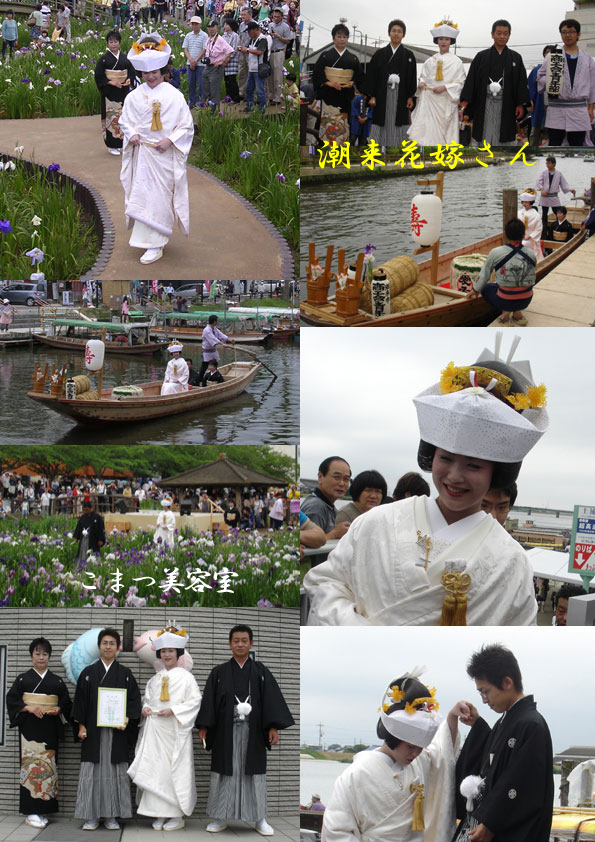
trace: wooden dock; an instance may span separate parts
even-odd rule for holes
[[[566,258],[535,287],[532,301],[529,307],[524,313],[530,327],[554,326],[559,327],[595,327],[595,236],[592,236]],[[489,326],[502,327],[496,319]]]

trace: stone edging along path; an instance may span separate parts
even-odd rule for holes
[[[109,154],[103,143],[98,116],[30,120],[0,120],[0,153],[13,156],[15,146],[24,146],[23,157],[45,166],[55,162],[60,164],[60,170],[87,191],[95,200],[103,228],[102,250],[96,264],[86,277],[100,280],[153,279],[165,280],[246,279],[280,280],[293,278],[294,267],[290,248],[275,227],[245,199],[217,178],[193,166],[188,166],[191,232],[188,238],[175,230],[161,260],[146,267],[139,263],[141,251],[128,246],[129,231],[125,229],[123,191],[119,179],[121,159]]]

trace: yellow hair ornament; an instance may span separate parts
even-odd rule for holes
[[[389,691],[387,695],[395,702],[399,702],[403,699],[405,694],[398,686],[393,686]]]
[[[547,402],[547,396],[545,384],[541,384],[537,386],[530,387],[526,393],[515,393],[507,396],[507,400],[511,403],[514,409],[519,410],[534,408],[543,408]]]

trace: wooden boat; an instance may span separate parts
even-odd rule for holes
[[[560,840],[560,842],[567,840],[573,840],[573,842],[587,842],[587,840],[595,840],[595,809],[591,808],[554,807],[553,812],[551,833],[550,838]]]
[[[167,341],[151,342],[149,333],[150,327],[150,322],[125,324],[105,322],[58,318],[53,321],[49,334],[35,334],[36,340],[45,345],[65,350],[84,350],[88,339],[105,329],[106,333],[105,352],[109,354],[127,355],[148,355],[156,353],[167,347]]]
[[[453,258],[472,253],[488,254],[491,249],[502,244],[502,234],[497,234],[439,256],[438,261],[437,284],[431,284],[432,260],[423,261],[419,266],[419,280],[431,286],[434,293],[434,305],[392,314],[375,319],[368,313],[359,309],[357,317],[351,318],[347,326],[368,327],[401,326],[409,327],[432,326],[471,326],[484,324],[487,319],[498,314],[483,298],[467,298],[466,293],[439,285],[450,282],[450,269]],[[562,243],[546,241],[546,246],[553,248],[552,253],[536,264],[537,283],[560,263],[582,243],[586,236],[586,231],[580,231],[568,242]],[[301,301],[301,315],[304,322],[316,326],[335,326],[344,323],[336,318],[336,301],[334,296],[329,296],[327,304],[314,306],[307,301]]]
[[[170,395],[161,396],[160,392],[162,384],[162,380],[136,384],[143,389],[142,397],[113,398],[111,389],[102,389],[99,399],[84,399],[85,392],[72,399],[67,399],[63,393],[59,395],[43,392],[29,391],[26,396],[53,410],[82,424],[96,425],[136,423],[186,412],[199,413],[201,409],[234,398],[246,389],[253,379],[261,366],[260,362],[235,362],[219,367],[225,382],[218,384],[210,384],[206,387],[191,388],[187,391]]]
[[[175,338],[189,342],[201,342],[203,329],[207,322],[210,315],[217,315],[219,319],[218,327],[235,342],[243,344],[267,344],[271,341],[269,334],[263,329],[256,327],[256,320],[246,316],[215,311],[186,312],[171,312],[163,313],[158,311],[154,314],[151,324],[150,333],[152,337],[171,339]],[[181,323],[176,325],[172,322]]]

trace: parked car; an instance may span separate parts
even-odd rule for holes
[[[192,283],[190,284],[185,284],[181,286],[174,290],[174,298],[180,296],[185,299],[189,300],[200,294],[200,292],[197,292],[197,287],[201,287],[204,285],[201,283]]]
[[[30,307],[36,304],[40,304],[46,293],[44,283],[38,283],[14,282],[9,284],[1,289],[0,294],[3,299],[8,299],[10,304],[25,304]]]

